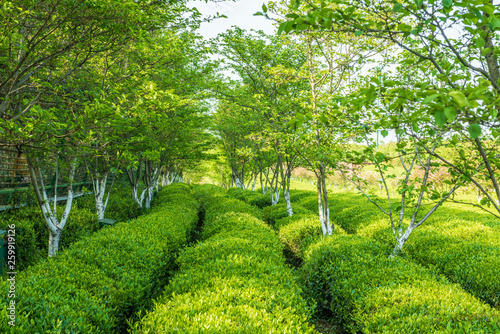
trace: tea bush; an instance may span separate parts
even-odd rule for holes
[[[228,212],[227,207],[217,205],[221,198],[214,197],[213,201],[207,201],[207,218],[202,235],[203,242],[184,250],[178,259],[179,271],[156,304],[156,308],[145,316],[140,323],[135,324],[131,333],[315,333],[307,324],[309,312],[290,269],[285,265],[279,240],[275,233],[263,222],[248,213]],[[232,206],[238,206],[233,201]]]
[[[462,237],[445,235],[444,233],[438,234],[432,228],[420,231],[416,231],[408,241],[406,247],[406,253],[417,262],[421,264],[432,268],[443,274],[453,282],[460,284],[465,290],[480,299],[495,307],[500,307],[500,246],[488,244],[478,242],[465,240]]]
[[[4,214],[0,228],[7,229],[7,225],[11,224],[15,224],[18,237],[16,240],[16,257],[17,270],[21,271],[31,265],[35,264],[42,258],[47,256],[48,252],[48,246],[49,232],[44,219],[38,207],[27,207],[16,210],[12,210]],[[100,227],[96,223],[97,219],[96,215],[88,209],[78,207],[76,204],[72,209],[61,237],[59,248],[61,250],[67,249],[70,245],[84,237],[92,235]],[[64,209],[63,205],[57,207],[58,216],[61,216]]]
[[[292,203],[296,203],[300,202],[303,198],[316,198],[317,201],[317,193],[313,191],[307,191],[303,190],[295,191],[297,190],[292,190],[290,195],[290,199]]]
[[[47,255],[47,253],[43,253],[37,246],[37,236],[35,232],[33,221],[28,219],[17,219],[12,217],[2,222],[2,229],[8,229],[9,224],[15,225],[16,256],[15,261],[15,267],[17,271],[21,271],[25,269],[29,266],[37,262]]]
[[[297,262],[293,264],[299,265],[303,259],[303,252],[312,244],[322,239],[323,234],[318,215],[308,214],[310,215],[300,215],[298,216],[287,224],[282,225],[279,229],[279,236],[285,248],[285,254],[289,254],[288,257],[293,257]],[[337,226],[333,230],[333,235],[346,235],[346,232]],[[286,218],[279,221],[285,220]]]
[[[376,241],[356,236],[347,235],[328,238],[312,246],[307,253],[303,270],[304,278],[304,290],[309,298],[316,301],[318,313],[326,312],[351,333],[497,333],[500,329],[500,313],[465,292],[457,285],[449,283],[444,277],[435,275],[430,271],[414,263],[401,258],[391,259],[384,255]]]
[[[215,199],[205,202],[205,222],[214,220],[218,216],[224,213],[231,212],[247,213],[255,217],[260,219],[262,216],[262,211],[258,207],[250,205],[240,200],[229,198],[216,196]]]
[[[163,205],[155,211],[131,221],[119,224],[113,228],[104,229],[75,243],[66,251],[61,252],[54,258],[46,260],[18,274],[16,278],[16,327],[9,327],[5,321],[0,324],[0,332],[27,333],[77,333],[107,333],[123,331],[125,319],[149,306],[152,299],[162,290],[167,278],[175,267],[175,259],[180,249],[188,243],[188,238],[198,221],[198,205],[196,201],[187,201],[189,193],[186,189],[183,197],[178,194],[179,199],[170,198],[168,205]],[[3,294],[0,315],[3,319],[7,319],[7,294]],[[168,193],[169,187],[161,191]]]
[[[424,266],[431,268],[441,274],[445,275],[450,281],[460,284],[462,288],[482,300],[495,307],[500,307],[500,251],[500,230],[475,222],[452,219],[440,221],[435,218],[435,220],[414,230],[402,251],[414,261]],[[377,240],[383,247],[384,254],[389,255],[396,242],[388,221],[380,220],[373,220],[371,224],[362,228],[360,234]]]
[[[264,208],[262,211],[263,220],[272,226],[275,227],[277,221],[288,216],[287,208],[285,203],[281,203],[283,204],[278,204]],[[299,205],[292,205],[293,215],[310,214],[310,211],[306,209]]]
[[[226,195],[228,197],[238,199],[247,203],[251,205],[255,205],[261,209],[272,204],[269,194],[262,194],[261,192],[246,190],[239,188],[231,188],[227,190]]]

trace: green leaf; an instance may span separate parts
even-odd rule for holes
[[[388,136],[388,131],[387,130],[383,130],[382,129],[381,134],[384,138]]]
[[[442,2],[444,7],[448,8],[451,7],[452,3],[453,5],[453,0],[443,0]]]
[[[497,28],[500,28],[500,20],[495,18],[496,19],[494,19],[490,22],[490,26],[491,30],[493,30]]]
[[[287,22],[283,22],[285,23],[281,23],[278,28],[277,35],[281,35],[283,33],[286,23],[289,23]]]
[[[477,38],[475,44],[477,48],[483,48],[485,45],[485,40],[481,37]]]
[[[446,118],[443,111],[439,111],[435,113],[434,116],[435,121],[438,126],[443,126],[446,122]]]
[[[414,132],[418,132],[419,129],[418,124],[417,122],[413,122],[412,125],[413,130]]]
[[[457,103],[459,106],[464,107],[469,105],[469,103],[467,99],[463,93],[459,91],[453,91],[448,94],[448,95],[452,97]]]
[[[325,20],[323,25],[327,30],[331,30],[333,24],[332,20],[326,19]]]
[[[267,13],[268,9],[266,5],[264,4],[263,3],[262,8],[263,12],[266,13]]]
[[[396,3],[393,8],[393,11],[396,12],[400,12],[403,8],[402,4],[398,3]]]
[[[488,205],[490,202],[490,201],[487,197],[483,197],[480,202],[480,204],[484,206],[484,205]]]
[[[284,32],[288,34],[293,28],[293,23],[292,21],[288,21],[288,23],[287,21],[284,28]]]
[[[482,131],[480,126],[476,123],[470,125],[468,130],[471,137],[471,138],[475,139],[479,137],[480,136]]]
[[[421,102],[425,104],[430,102],[437,98],[438,96],[439,98],[439,94],[435,94],[428,96]]]
[[[363,34],[363,31],[362,30],[358,30],[353,34],[357,37]]]
[[[444,114],[448,121],[452,122],[457,116],[457,110],[453,107],[448,107],[444,109]]]
[[[494,7],[486,5],[484,6],[483,6],[479,9],[484,10],[482,11],[488,14],[488,15],[493,16],[494,14]]]

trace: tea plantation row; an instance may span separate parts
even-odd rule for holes
[[[207,185],[197,188],[204,210],[204,223],[200,243],[183,251],[179,257],[178,262],[180,269],[157,302],[155,309],[148,313],[143,320],[135,325],[133,333],[302,333],[315,333],[314,329],[308,325],[309,311],[290,268],[285,263],[282,246],[275,232],[261,220],[261,213],[258,208],[234,199],[223,198],[221,190]]]
[[[158,200],[159,204],[148,214],[131,221],[119,224],[113,228],[103,229],[77,242],[53,259],[46,260],[18,274],[16,280],[15,327],[10,326],[5,320],[10,312],[6,309],[9,302],[5,293],[0,296],[2,300],[0,333],[106,333],[121,332],[126,325],[125,321],[141,309],[148,308],[152,299],[156,297],[166,283],[170,273],[175,267],[175,260],[179,251],[186,245],[197,225],[199,203],[192,197],[188,186],[179,184],[168,188],[159,193]]]
[[[373,208],[361,198],[345,194],[331,196],[330,208],[336,228],[333,237],[322,238],[317,215],[317,196],[311,192],[298,192],[291,196],[295,215],[288,218],[283,204],[263,209],[264,219],[276,229],[293,264],[298,265],[304,263],[301,273],[302,285],[307,297],[315,309],[317,316],[323,316],[339,324],[349,333],[500,333],[500,314],[497,309],[500,286],[499,226],[493,223],[483,224],[474,220],[458,220],[453,218],[453,211],[444,222],[437,216],[428,226],[414,232],[407,246],[407,255],[402,258],[389,259],[388,255],[394,244],[388,222]]]
[[[437,219],[415,231],[408,243],[405,257],[388,259],[393,243],[387,222],[377,211],[356,196],[332,194],[330,205],[335,231],[331,237],[323,238],[317,216],[317,198],[313,192],[292,193],[294,215],[288,218],[284,204],[270,206],[269,196],[238,189],[225,190],[211,185],[195,186],[176,184],[161,191],[151,213],[109,229],[104,229],[75,243],[55,259],[47,260],[20,273],[16,280],[16,328],[0,323],[0,332],[27,333],[158,333],[316,333],[310,322],[312,316],[325,318],[351,333],[500,333],[499,292],[499,227],[497,223],[454,218],[452,213],[442,220]],[[8,311],[5,305],[0,311],[0,316],[6,318]],[[283,253],[298,270],[294,270],[287,265]],[[194,240],[198,241],[186,248]]]

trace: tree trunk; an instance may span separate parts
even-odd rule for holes
[[[49,234],[48,257],[54,257],[57,253],[59,245],[59,243],[62,232],[63,231],[59,230],[54,234],[51,231]]]
[[[284,196],[286,204],[288,215],[291,216],[293,215],[292,205],[291,204],[290,197],[290,193],[289,189],[288,189],[284,191]]]
[[[237,175],[236,174],[234,178],[235,186],[239,188],[244,189],[244,184],[242,184],[242,183]]]
[[[32,161],[28,158],[28,165],[30,176],[38,203],[47,227],[49,231],[49,239],[48,256],[52,257],[57,254],[61,233],[65,226],[71,210],[74,195],[73,192],[73,183],[76,166],[76,157],[71,160],[68,184],[68,191],[65,209],[59,221],[57,217],[57,213],[52,211],[48,200],[45,186],[43,180],[43,175],[38,160],[37,163],[38,173],[35,172],[35,166]]]
[[[324,170],[323,166],[321,164],[319,174],[317,177],[317,184],[318,206],[319,216],[323,234],[324,236],[333,234],[333,230],[329,220],[329,209],[328,196],[326,190]]]
[[[151,208],[151,204],[153,195],[153,187],[148,187],[146,190],[145,203],[145,207],[146,209],[150,209]]]
[[[400,254],[405,243],[416,226],[417,225],[410,224],[409,226],[403,234],[396,238],[397,240],[396,244],[390,256],[390,258],[396,257]]]

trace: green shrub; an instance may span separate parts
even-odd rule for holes
[[[193,189],[194,189],[194,194],[195,198],[199,201],[202,206],[204,206],[204,204],[215,196],[224,196],[226,191],[225,189],[211,184],[204,184],[202,185],[195,185]]]
[[[269,195],[260,193],[255,191],[245,190],[238,188],[231,188],[227,190],[226,195],[228,197],[238,199],[247,203],[259,207],[260,209],[272,205],[271,200]]]
[[[224,206],[219,207],[207,200],[207,216],[212,217],[204,227],[203,236],[204,241],[184,250],[178,259],[179,271],[156,304],[156,308],[133,327],[132,333],[314,333],[313,329],[307,325],[308,310],[291,271],[285,264],[281,253],[282,249],[277,236],[267,225],[249,214],[230,212]],[[216,197],[213,202],[222,199]],[[231,202],[234,207],[236,202]]]
[[[460,238],[437,233],[432,229],[423,229],[419,231],[416,229],[406,244],[406,253],[417,262],[425,266],[430,267],[449,278],[452,282],[460,284],[462,288],[478,298],[483,300],[492,306],[500,308],[500,248],[498,245],[473,242]]]
[[[4,216],[6,221],[15,222],[16,226],[20,224],[27,238],[32,241],[25,243],[17,244],[18,251],[25,254],[33,251],[32,246],[33,242],[37,250],[36,252],[44,255],[45,257],[48,253],[48,248],[49,232],[45,221],[38,207],[27,207],[17,210],[12,210]],[[59,249],[63,250],[82,238],[90,235],[97,231],[99,227],[96,223],[97,219],[96,215],[91,210],[74,205],[71,211],[62,233],[60,242]],[[27,266],[33,264],[37,257],[32,257],[28,256],[20,260],[25,261],[28,257],[32,259],[23,263],[22,269]],[[57,216],[61,217],[65,207],[60,204],[57,208]],[[28,248],[24,249],[25,245]],[[19,267],[18,270],[23,270]]]
[[[331,222],[340,226],[349,234],[354,234],[358,232],[361,227],[371,222],[372,219],[378,219],[381,217],[381,213],[370,203],[366,201],[366,199],[350,194],[341,194],[344,196],[339,196],[339,194],[329,194],[329,198],[330,218]],[[305,196],[298,201],[299,205],[315,213],[318,213],[318,201],[317,196]]]
[[[315,196],[306,196],[301,198],[298,202],[299,205],[305,208],[314,213],[315,213],[319,212],[318,205],[318,199],[317,195],[313,195]]]
[[[310,213],[295,214],[291,216],[286,216],[282,218],[276,220],[274,224],[274,228],[279,231],[281,228],[294,222],[305,217],[311,217],[315,215],[313,214],[309,212]],[[318,218],[319,220],[319,215]]]
[[[132,198],[130,186],[124,184],[123,186],[119,187],[115,186],[112,190],[109,198],[105,213],[105,217],[116,220],[118,222],[123,222],[134,219],[140,216],[144,212]],[[94,206],[93,211],[95,211],[95,199],[93,199]]]
[[[437,276],[428,270],[414,263],[401,258],[391,259],[384,255],[377,241],[355,236],[348,235],[328,238],[314,245],[308,250],[303,268],[304,290],[309,298],[317,302],[317,311],[329,313],[331,318],[342,324],[349,333],[497,333],[500,329],[500,314],[489,306],[480,302],[472,296],[466,293],[458,286],[450,283],[443,277]]]
[[[256,207],[236,199],[215,196],[211,199],[206,201],[205,206],[205,223],[211,222],[218,216],[228,212],[232,212],[247,213],[255,217],[260,219],[262,217],[262,213],[260,209]]]
[[[2,221],[2,225],[0,228],[7,231],[9,225],[15,225],[15,243],[16,247],[15,262],[16,260],[15,267],[16,271],[21,271],[25,269],[29,266],[37,262],[45,256],[47,256],[47,253],[42,253],[37,246],[37,238],[33,224],[33,220],[10,218]]]
[[[303,251],[312,244],[320,240],[323,236],[321,225],[319,220],[319,216],[310,214],[308,215],[301,215],[291,222],[280,227],[279,232],[279,236],[285,247],[285,253],[289,257],[293,258],[296,262],[292,264],[298,265],[303,261]],[[347,233],[337,226],[333,231],[333,235],[344,235]]]
[[[312,191],[303,191],[305,190],[300,191],[292,190],[290,195],[290,199],[292,203],[297,203],[301,201],[304,198],[314,197],[317,201],[317,193]]]
[[[284,218],[288,216],[287,208],[285,203],[284,203],[264,208],[262,211],[263,220],[272,226],[276,228],[276,222],[279,220]],[[293,214],[295,215],[306,214],[310,214],[310,211],[298,205],[292,205]]]
[[[0,323],[0,331],[19,333],[54,333],[58,332],[101,333],[121,332],[125,330],[124,321],[137,312],[149,307],[152,298],[158,295],[174,267],[175,259],[178,252],[187,242],[187,237],[196,226],[198,219],[196,202],[178,202],[129,222],[125,222],[110,229],[104,229],[72,245],[67,251],[61,252],[55,258],[46,260],[18,274],[16,278],[16,327],[12,328],[5,322]],[[7,306],[0,308],[0,317],[7,318]],[[3,305],[7,305],[7,293],[1,297]],[[167,186],[163,191],[169,191]]]

